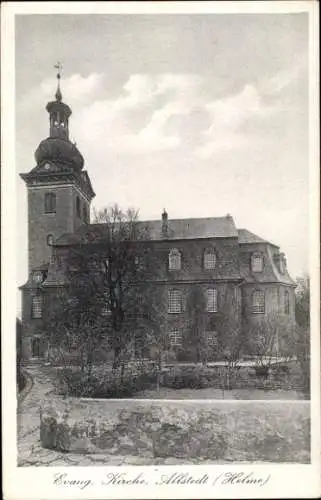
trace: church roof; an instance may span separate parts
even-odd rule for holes
[[[278,246],[270,242],[253,233],[246,229],[239,229],[237,230],[238,234],[238,239],[240,244],[262,243],[268,243],[274,246]]]
[[[139,221],[138,225],[142,231],[145,231],[148,236],[147,239],[154,240],[186,240],[216,238],[237,238],[238,235],[233,218],[229,216],[224,217],[179,219],[169,219],[167,222],[167,232],[165,237],[162,232],[163,220],[157,220]],[[95,234],[97,229],[103,238],[103,231],[105,224],[92,224],[88,226],[82,226],[76,233],[72,234],[68,233],[61,236],[55,243],[55,245],[67,245],[80,243],[86,235]]]

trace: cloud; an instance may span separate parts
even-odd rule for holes
[[[274,108],[263,104],[261,97],[257,89],[252,85],[246,85],[239,93],[228,97],[207,103],[205,107],[211,118],[211,123],[207,130],[202,133],[202,144],[194,150],[194,154],[202,158],[208,158],[220,151],[225,151],[243,149],[249,145],[251,140],[248,134],[242,133],[242,128],[246,122],[259,118],[264,119],[270,116],[275,112]]]
[[[190,74],[178,75],[167,74],[153,75],[135,74],[130,75],[119,96],[115,99],[97,100],[79,110],[75,132],[81,140],[87,141],[94,135],[97,143],[103,141],[104,145],[114,150],[120,149],[135,154],[141,154],[152,151],[170,150],[178,147],[181,143],[179,131],[168,133],[166,127],[169,120],[174,116],[187,116],[200,101],[202,78]],[[140,128],[136,125],[140,121]]]

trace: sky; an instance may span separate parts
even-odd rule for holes
[[[20,285],[27,280],[27,207],[26,188],[18,173],[30,171],[35,165],[34,152],[41,141],[49,135],[49,119],[44,105],[53,98],[56,88],[55,63],[60,60],[63,66],[61,86],[64,101],[71,106],[70,135],[82,154],[96,194],[92,205],[97,209],[118,203],[123,208],[132,207],[139,209],[140,219],[159,219],[164,207],[171,218],[233,216],[237,227],[247,229],[279,245],[286,254],[290,273],[294,278],[308,270],[309,183],[308,76],[308,14],[301,14],[105,15],[16,15],[16,62],[15,77],[16,99],[17,244],[19,251],[17,278]]]

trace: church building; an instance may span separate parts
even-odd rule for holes
[[[214,345],[220,328],[220,316],[224,310],[241,329],[253,330],[271,317],[278,317],[287,330],[294,327],[294,295],[295,283],[288,274],[285,256],[276,245],[254,234],[249,230],[236,228],[232,215],[190,219],[174,219],[164,210],[159,219],[141,222],[149,229],[150,241],[162,264],[157,281],[163,285],[166,316],[164,336],[170,348],[184,352],[187,323],[185,302],[189,292],[196,284],[202,291],[206,305],[206,316],[204,324],[204,335],[209,346]],[[55,99],[47,104],[46,109],[49,115],[49,136],[40,143],[35,152],[35,166],[27,173],[20,174],[26,185],[28,196],[28,280],[20,289],[22,293],[22,356],[28,360],[47,357],[47,346],[41,334],[41,327],[47,302],[45,296],[64,284],[59,267],[59,256],[67,248],[78,243],[84,236],[88,237],[96,225],[90,223],[91,203],[95,194],[84,160],[76,145],[70,141],[69,134],[70,107],[63,102],[60,87],[60,72]],[[275,349],[282,351],[282,347],[278,342]]]

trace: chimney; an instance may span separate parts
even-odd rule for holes
[[[167,236],[168,238],[168,214],[165,209],[163,209],[162,218],[162,236],[166,238]]]

